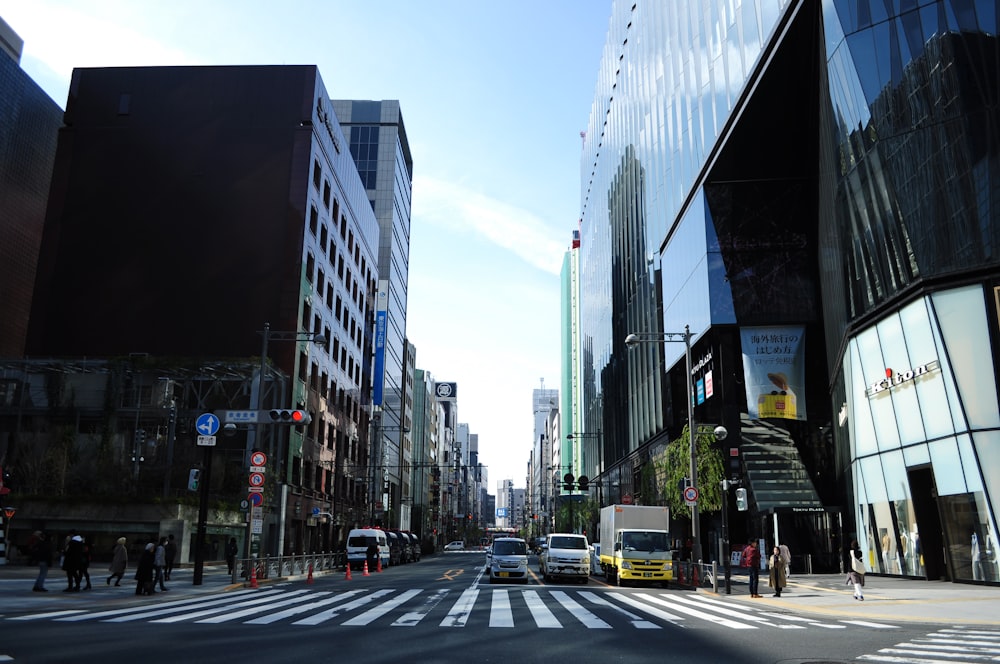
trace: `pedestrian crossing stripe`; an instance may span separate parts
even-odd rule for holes
[[[330,623],[346,627],[366,626],[383,621],[394,627],[413,627],[435,623],[443,628],[461,628],[484,619],[490,628],[509,629],[528,620],[540,629],[557,629],[575,625],[590,629],[621,628],[643,630],[699,626],[704,623],[735,630],[824,628],[845,629],[849,626],[887,630],[897,626],[870,621],[844,620],[830,623],[811,618],[748,607],[735,608],[733,604],[705,594],[669,592],[629,592],[616,589],[572,591],[558,588],[492,588],[485,591],[474,585],[458,594],[447,588],[402,590],[390,589],[338,591],[314,589],[294,589],[278,586],[264,589],[246,589],[217,595],[172,599],[105,610],[54,611],[6,617],[5,620],[72,622],[92,621],[118,623],[142,621],[161,624],[188,622],[202,624],[240,623],[251,625],[265,625],[283,621],[299,626],[313,626]]]
[[[951,661],[1000,661],[1000,630],[992,631],[988,630],[972,629],[957,626],[952,628],[945,628],[929,634],[922,638],[916,638],[896,644],[873,653],[859,656],[855,660],[862,661],[885,662],[902,662],[934,664]]]

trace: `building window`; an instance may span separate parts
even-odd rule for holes
[[[314,186],[318,191],[320,187],[322,179],[322,172],[320,164],[318,160],[314,160],[313,181]]]

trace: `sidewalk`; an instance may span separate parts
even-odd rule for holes
[[[90,601],[114,599],[154,602],[164,599],[171,599],[220,592],[231,588],[231,578],[225,564],[204,564],[201,585],[194,585],[194,566],[175,568],[170,581],[164,583],[169,592],[151,596],[135,596],[135,565],[128,567],[119,587],[106,583],[108,576],[107,563],[98,563],[90,566],[92,589],[78,592],[62,592],[67,586],[66,574],[56,566],[50,567],[45,583],[48,593],[33,592],[32,587],[38,572],[38,567],[22,565],[0,565],[0,615],[21,610],[36,610],[40,607],[84,608]],[[234,587],[242,587],[242,582]]]
[[[863,602],[853,599],[853,586],[845,584],[846,574],[792,574],[780,598],[773,597],[773,592],[767,585],[767,573],[762,571],[759,589],[763,597],[755,599],[749,597],[746,575],[733,575],[731,584],[732,594],[727,595],[720,577],[718,597],[772,610],[786,609],[795,612],[805,612],[823,615],[838,619],[917,622],[967,625],[1000,626],[1000,587],[936,581],[915,580],[867,575]],[[699,592],[713,593],[712,588],[700,588]]]

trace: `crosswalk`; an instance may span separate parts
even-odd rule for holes
[[[5,621],[103,622],[116,623],[141,622],[159,624],[179,623],[268,625],[281,622],[296,626],[332,625],[350,627],[373,625],[396,627],[432,626],[442,628],[458,628],[475,625],[501,629],[514,627],[548,629],[563,628],[653,630],[677,628],[686,629],[714,626],[734,630],[803,630],[807,629],[840,630],[856,627],[872,629],[895,629],[896,625],[858,620],[825,621],[731,603],[701,594],[663,591],[631,592],[616,590],[597,590],[482,588],[475,585],[464,589],[446,588],[400,590],[390,589],[361,589],[342,592],[277,586],[264,589],[250,589],[223,594],[161,601],[100,610],[66,610],[7,616]]]
[[[875,662],[927,664],[940,664],[944,662],[1000,662],[1000,630],[992,630],[957,626],[949,628],[944,628],[921,637],[898,643],[890,647],[881,649],[875,653],[858,656],[857,660]]]

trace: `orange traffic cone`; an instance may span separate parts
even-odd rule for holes
[[[349,581],[352,580],[351,570],[351,566],[348,562],[346,569],[345,580]]]
[[[314,564],[310,563],[309,568],[307,580],[307,584],[312,584],[313,582],[313,565]]]
[[[363,570],[363,575],[361,576],[370,576],[370,574],[368,568],[367,560],[365,560]]]
[[[380,555],[377,559],[377,564],[376,571],[378,572],[382,572],[381,558]]]
[[[696,587],[699,585],[698,574],[698,567],[695,563],[692,568],[692,586]]]
[[[684,573],[683,562],[678,567],[678,582],[680,585],[684,585]]]
[[[250,584],[250,588],[258,588],[257,578],[256,571],[256,565],[252,560],[251,562]]]

